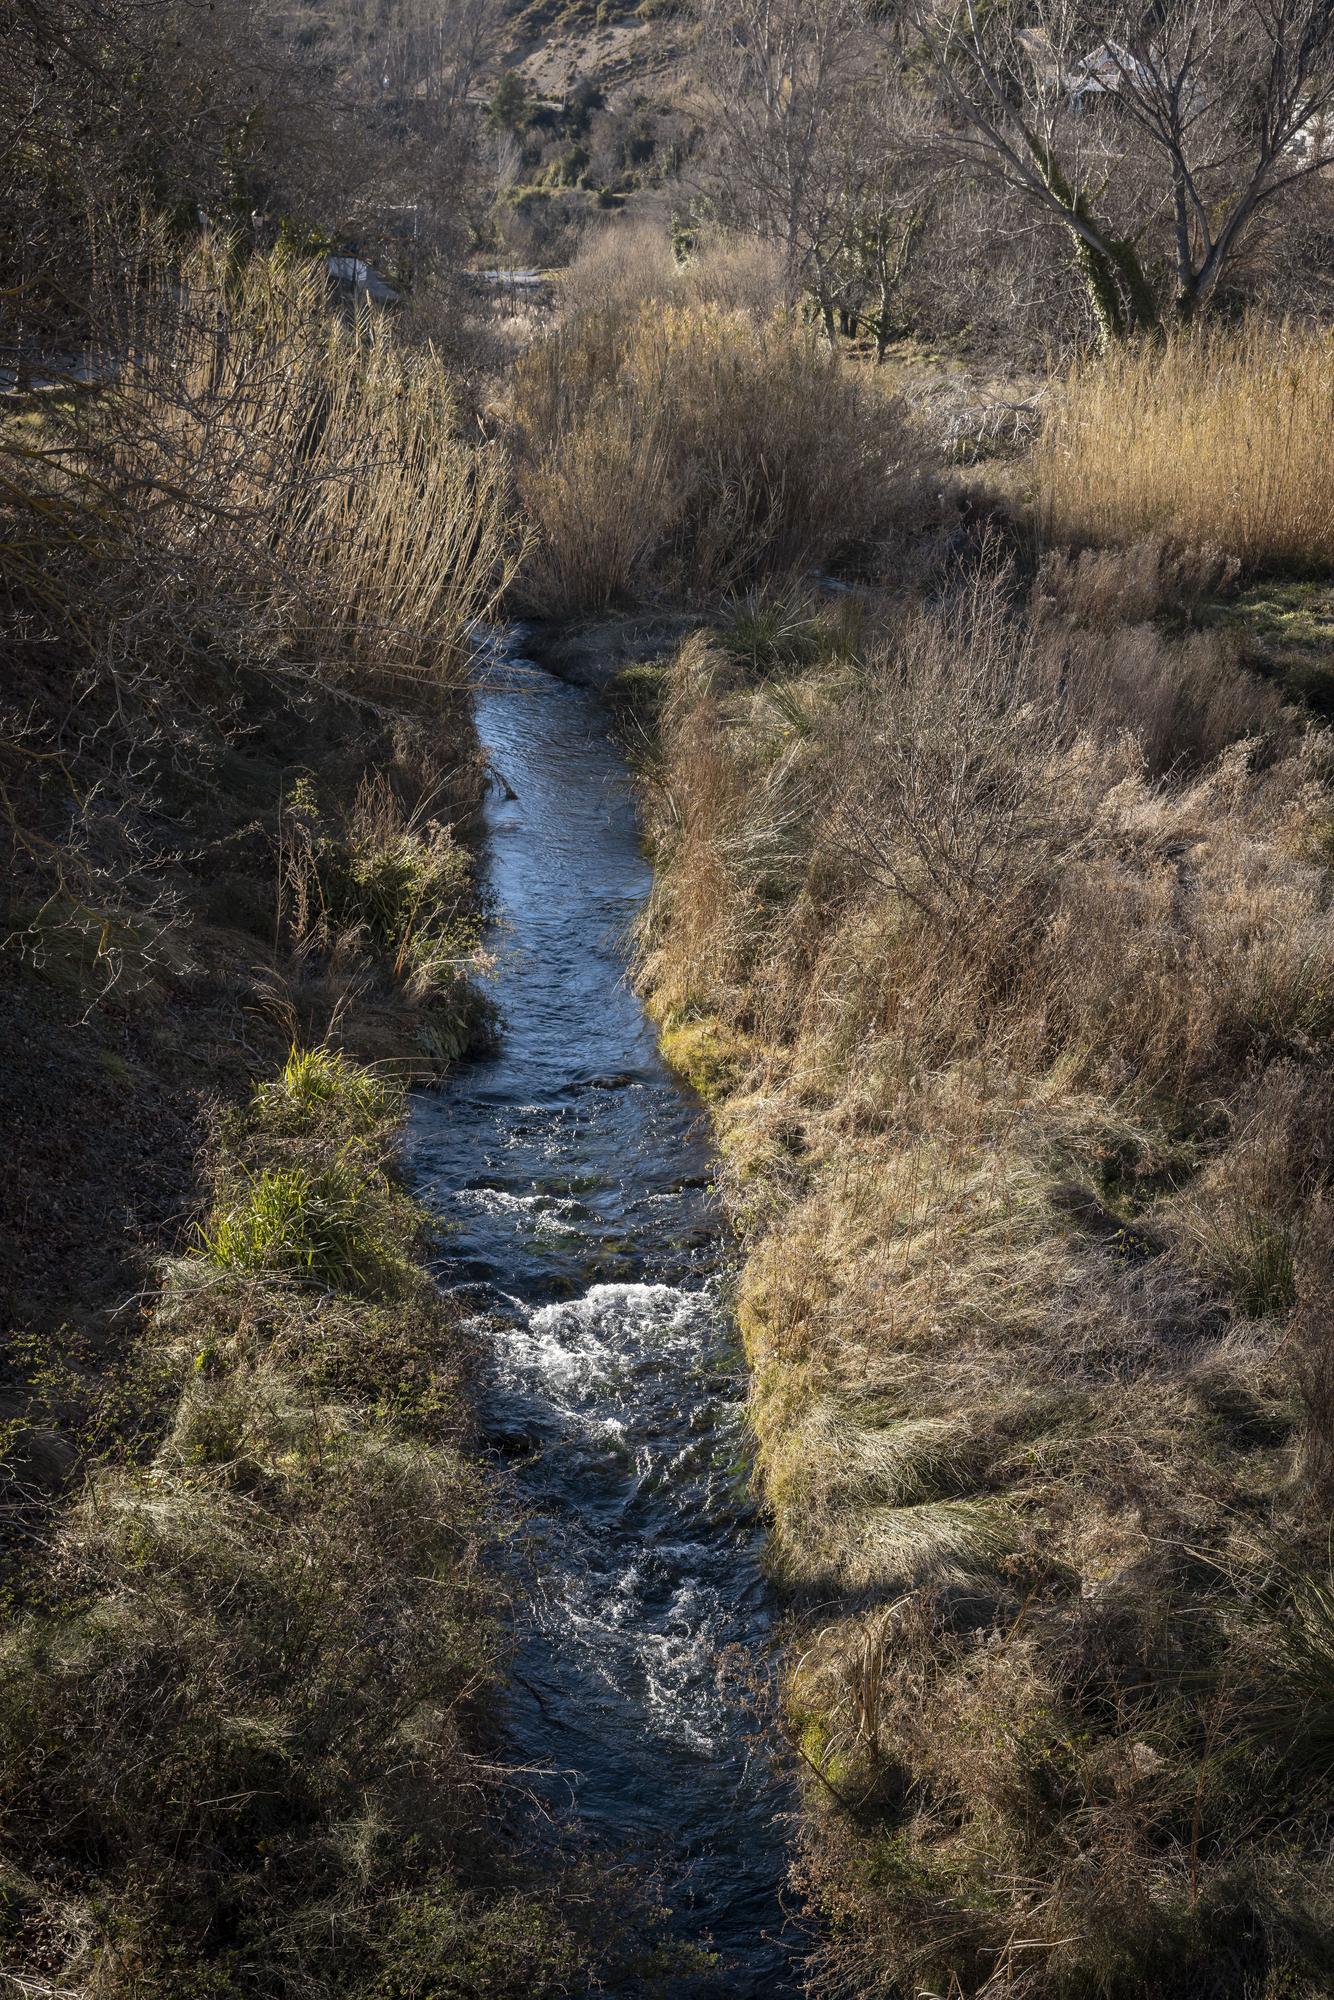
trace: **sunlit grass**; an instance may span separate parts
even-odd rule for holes
[[[1316,571],[1334,562],[1334,464],[1328,446],[1334,430],[1334,334],[1328,327],[1275,325],[1255,319],[1239,327],[1213,326],[1129,347],[1078,365],[1051,401],[1032,463],[1037,505],[1046,533],[1060,540],[1129,543],[1154,534],[1199,547],[1216,546],[1239,558],[1248,571]]]

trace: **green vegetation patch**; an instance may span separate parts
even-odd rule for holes
[[[220,1269],[294,1275],[337,1289],[375,1296],[401,1281],[404,1269],[404,1244],[413,1211],[380,1174],[351,1152],[315,1169],[300,1164],[271,1166],[245,1178],[237,1192],[224,1197],[200,1231],[204,1252]]]
[[[1278,681],[1288,699],[1299,701],[1326,719],[1334,719],[1334,581],[1288,581],[1268,583],[1246,592],[1225,608],[1224,617],[1238,628],[1253,661]]]
[[[299,1131],[320,1124],[348,1135],[369,1134],[400,1113],[402,1100],[400,1091],[372,1070],[327,1047],[292,1049],[278,1079],[256,1086],[250,1116],[259,1129],[281,1132]]]
[[[738,1087],[754,1059],[755,1049],[747,1037],[713,1017],[667,1015],[659,1029],[659,1044],[663,1057],[707,1103],[727,1095]]]

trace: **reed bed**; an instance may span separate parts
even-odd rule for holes
[[[1050,540],[1085,544],[1128,544],[1161,535],[1182,546],[1221,548],[1252,572],[1325,570],[1334,559],[1334,467],[1327,444],[1334,426],[1334,332],[1331,328],[1250,321],[1237,327],[1208,326],[1127,347],[1077,365],[1050,404],[1032,464],[1042,526]]]
[[[90,360],[98,391],[37,437],[12,430],[3,443],[4,494],[18,517],[4,549],[4,580],[123,675],[141,661],[197,651],[200,632],[250,663],[325,682],[436,691],[460,681],[467,628],[493,607],[512,570],[505,467],[498,452],[463,440],[447,371],[432,349],[406,350],[383,319],[346,322],[331,311],[322,264],[271,255],[238,266],[227,241],[207,237],[175,268],[151,235],[138,256],[105,277],[90,316],[99,333]]]

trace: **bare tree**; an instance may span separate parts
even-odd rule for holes
[[[830,123],[847,103],[866,45],[865,22],[855,0],[723,0],[707,14],[703,44],[705,78],[715,109],[716,180],[732,217],[778,246],[782,254],[788,305],[795,304],[819,254],[838,237],[843,190],[829,170],[827,142]]]
[[[822,212],[827,221],[824,235],[812,235],[811,284],[832,339],[836,323],[846,336],[869,331],[875,339],[878,365],[899,324],[899,298],[935,199],[938,168],[921,121],[920,110],[902,89],[886,51],[872,48],[863,78],[851,88],[829,122],[821,152],[824,175],[829,185]]]
[[[1175,0],[1094,13],[1085,0],[1044,0],[1021,15],[968,0],[948,0],[944,8],[922,8],[917,18],[956,124],[951,149],[1061,222],[1069,234],[1103,339],[1108,340],[1194,314],[1212,299],[1267,211],[1334,160],[1334,0]]]

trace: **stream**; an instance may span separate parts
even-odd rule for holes
[[[498,1052],[460,1067],[442,1088],[414,1095],[408,1161],[417,1192],[441,1221],[438,1278],[479,1316],[487,1334],[482,1423],[487,1442],[507,1459],[525,1520],[524,1555],[515,1557],[516,1653],[503,1719],[509,1753],[540,1774],[527,1780],[555,1829],[574,1827],[601,1852],[658,1871],[674,1935],[717,1955],[711,1969],[681,1975],[671,1990],[685,1996],[797,1995],[801,1933],[781,1903],[794,1781],[766,1744],[755,1702],[770,1673],[775,1604],[762,1567],[763,1534],[748,1498],[743,1365],[722,1293],[724,1246],[701,1107],[664,1066],[625,969],[626,934],[650,887],[626,768],[597,695],[542,674],[518,657],[521,634],[496,641],[476,701],[476,724],[499,781],[488,794],[482,873],[503,1023]]]

